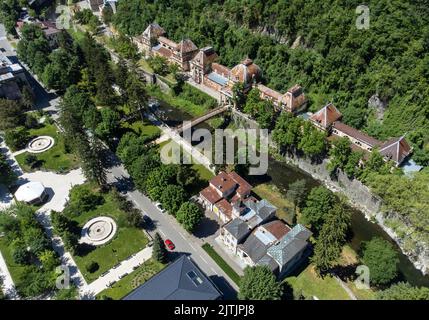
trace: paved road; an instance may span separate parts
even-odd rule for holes
[[[211,258],[207,254],[201,247],[203,241],[187,233],[177,222],[172,216],[160,212],[150,199],[137,190],[127,192],[128,198],[140,209],[153,220],[156,227],[156,231],[165,239],[167,238],[173,241],[176,246],[175,255],[182,254],[190,254],[192,258],[204,272],[208,275],[224,294],[226,299],[232,299],[236,298],[236,291],[238,288],[235,284]],[[109,182],[129,178],[128,174],[122,165],[117,165],[109,168]]]

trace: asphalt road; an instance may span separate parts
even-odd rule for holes
[[[149,233],[153,235],[157,231],[164,240],[169,239],[177,246],[172,254],[172,259],[181,254],[185,254],[190,255],[200,268],[218,287],[223,293],[225,299],[236,299],[238,287],[211,258],[202,248],[203,241],[187,233],[174,218],[166,213],[162,213],[154,204],[150,199],[137,190],[131,190],[127,192],[127,196],[141,211],[152,219],[156,228]],[[130,178],[124,167],[120,164],[116,164],[109,169],[108,176],[109,182],[113,183],[117,181],[128,180]],[[115,156],[111,155],[112,159]]]

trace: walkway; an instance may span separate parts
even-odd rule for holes
[[[113,283],[118,281],[125,276],[133,272],[134,270],[152,257],[152,247],[147,247],[139,252],[133,255],[128,259],[123,261],[117,266],[109,270],[106,274],[99,277],[99,278],[88,285],[81,291],[81,296],[89,297],[94,296],[106,289]]]
[[[19,299],[12,277],[8,269],[5,261],[0,251],[0,276],[3,280],[3,284],[4,285],[0,286],[0,290],[2,289],[7,298],[10,299],[14,300]]]

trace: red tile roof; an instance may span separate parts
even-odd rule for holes
[[[333,123],[341,118],[341,114],[335,106],[331,103],[330,103],[324,107],[316,113],[310,117],[311,120],[320,124],[322,127],[327,128]]]
[[[236,181],[230,177],[230,175],[224,172],[220,172],[220,173],[209,181],[211,185],[222,193],[229,190],[233,189],[236,185]]]
[[[232,216],[232,209],[233,211],[232,205],[225,199],[223,199],[221,200],[214,205],[224,214],[229,218],[233,217]]]
[[[275,220],[275,221],[270,222],[263,225],[264,228],[269,232],[278,240],[279,240],[288,233],[291,229],[290,227],[283,222],[279,220]]]
[[[178,45],[178,44],[171,40],[163,36],[160,36],[158,39],[159,42],[171,47],[175,49],[177,49]]]
[[[280,93],[272,89],[261,84],[258,84],[257,88],[258,88],[260,92],[267,96],[274,98],[274,99],[279,101],[282,99],[283,95]]]
[[[231,70],[225,66],[222,65],[218,63],[212,63],[211,69],[218,74],[223,75],[225,77],[229,77],[231,72]]]
[[[245,196],[243,195],[249,194],[252,189],[252,184],[251,186],[248,182],[235,172],[232,172],[228,174],[238,185],[238,189],[235,191],[241,196]]]
[[[170,58],[172,56],[172,52],[168,49],[164,47],[161,46],[156,52],[163,56],[167,58]]]
[[[339,121],[337,121],[333,123],[333,128],[337,129],[337,130],[342,132],[351,137],[365,143],[372,147],[378,146],[382,144],[382,142],[370,136],[369,136],[362,132]]]
[[[217,193],[217,191],[210,186],[201,191],[200,194],[202,196],[213,205],[214,204],[223,198]]]
[[[398,165],[402,163],[402,162],[412,151],[412,149],[403,136],[399,138],[397,138],[391,139],[385,142],[380,148],[380,153],[387,159],[395,161]]]

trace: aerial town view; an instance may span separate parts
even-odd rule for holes
[[[429,300],[429,4],[424,0],[323,1],[319,0],[0,0],[0,300],[0,304],[28,300],[157,300],[172,304],[171,315],[208,317],[211,310],[186,304],[197,300],[238,307],[219,312],[224,317],[257,315],[260,300],[306,300],[317,305],[319,300]]]

